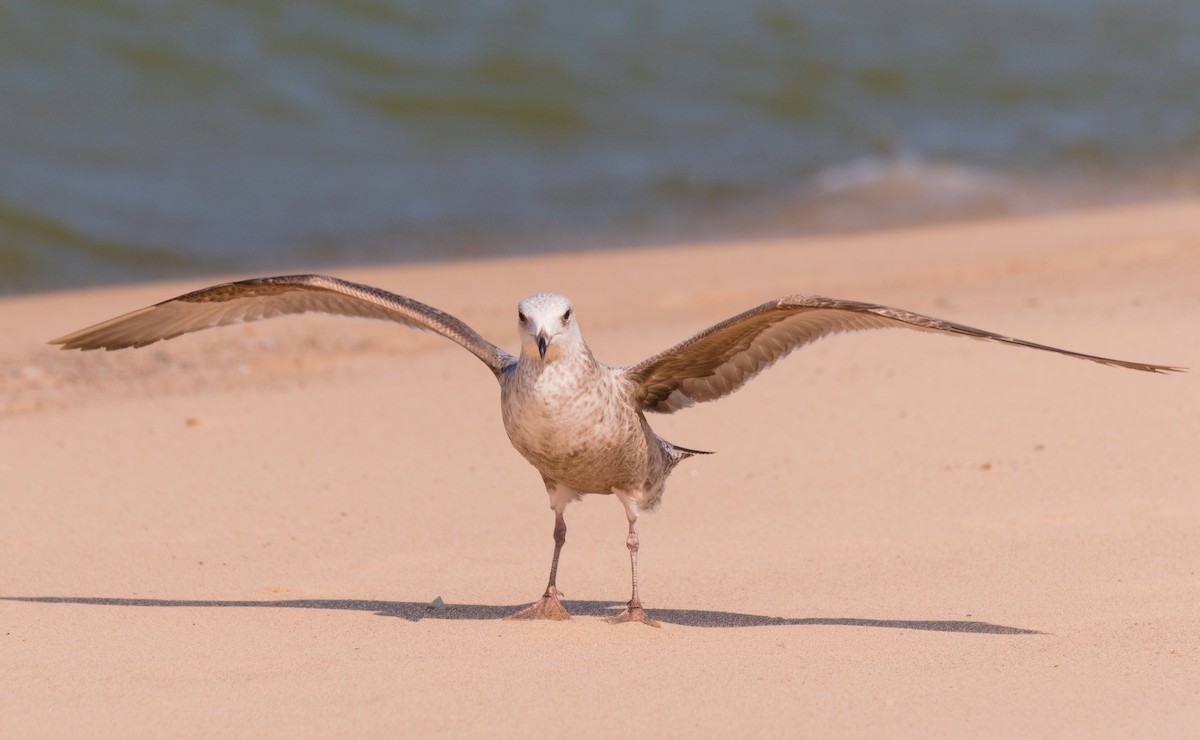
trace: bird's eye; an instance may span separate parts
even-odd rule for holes
[[[572,312],[571,309],[567,309],[562,317],[563,324],[570,320]]]
[[[518,314],[519,323],[524,324],[527,322],[527,318],[525,314],[524,313],[519,311]]]

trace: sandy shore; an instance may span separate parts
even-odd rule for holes
[[[650,421],[672,442],[720,453],[684,463],[671,480],[662,511],[641,520],[643,599],[663,628],[606,625],[600,618],[628,596],[624,516],[617,501],[595,496],[571,507],[559,581],[577,618],[569,623],[509,623],[498,619],[542,593],[554,525],[538,475],[506,442],[491,374],[469,354],[441,339],[379,322],[305,316],[204,333],[135,351],[64,354],[41,343],[65,332],[208,283],[192,281],[0,300],[0,736],[629,735],[1194,737],[1200,722],[1200,415],[1197,375],[1153,376],[1012,348],[905,331],[842,336],[802,350],[730,399]],[[570,294],[595,355],[612,364],[630,363],[767,298],[804,291],[888,303],[1043,342],[1126,359],[1200,367],[1200,201],[1170,205],[838,237],[338,272],[448,309],[513,351],[516,301],[540,288]]]

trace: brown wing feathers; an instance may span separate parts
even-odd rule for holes
[[[141,346],[207,328],[286,315],[313,312],[390,320],[415,328],[436,332],[456,342],[476,355],[497,374],[515,360],[512,356],[490,343],[459,319],[423,303],[369,286],[321,275],[296,275],[254,279],[218,285],[188,293],[50,341],[67,349],[115,349]]]
[[[887,306],[815,296],[790,296],[760,306],[713,326],[672,348],[625,370],[626,377],[635,384],[637,401],[644,411],[670,413],[696,403],[718,399],[735,391],[760,372],[798,347],[834,333],[878,328],[901,327],[995,341],[1062,354],[1107,365],[1158,373],[1179,371],[1183,368],[1126,361],[1079,353],[1010,337]]]
[[[1100,357],[1035,343],[891,307],[854,301],[797,295],[769,302],[715,325],[664,352],[622,371],[635,386],[635,398],[642,410],[669,413],[695,403],[717,399],[735,391],[767,367],[802,345],[835,333],[878,328],[899,327],[971,337],[1048,351],[1112,366],[1157,373],[1179,371],[1183,368]],[[486,340],[459,319],[420,302],[369,286],[320,275],[298,275],[254,279],[208,287],[110,320],[51,341],[68,349],[114,349],[140,346],[206,328],[291,314],[316,312],[390,320],[443,335],[470,350],[498,375],[516,359]]]

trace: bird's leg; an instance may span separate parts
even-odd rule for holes
[[[562,511],[556,511],[556,521],[553,534],[555,546],[547,589],[541,599],[534,604],[508,617],[508,619],[541,619],[564,620],[571,619],[570,615],[562,605],[560,601],[561,595],[556,586],[556,576],[560,553],[565,542],[566,526]]]
[[[556,596],[560,595],[556,587],[556,577],[560,554],[562,548],[565,543],[566,527],[564,518],[562,512],[556,512],[556,520],[555,527],[553,531],[553,537],[555,544],[554,552],[552,558],[552,563],[547,587],[546,596],[554,595]]]
[[[639,547],[639,542],[636,530],[636,519],[631,516],[629,522],[629,529],[627,539],[627,547],[630,553],[632,578],[632,596],[625,610],[616,616],[609,618],[609,622],[615,624],[629,622],[638,622],[650,626],[659,627],[659,623],[648,616],[642,606],[638,596],[637,571],[637,554]]]

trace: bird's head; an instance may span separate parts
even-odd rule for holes
[[[521,301],[518,307],[518,329],[524,353],[531,357],[535,355],[543,360],[551,360],[578,347],[581,340],[571,301],[564,296],[543,292],[531,296]]]

